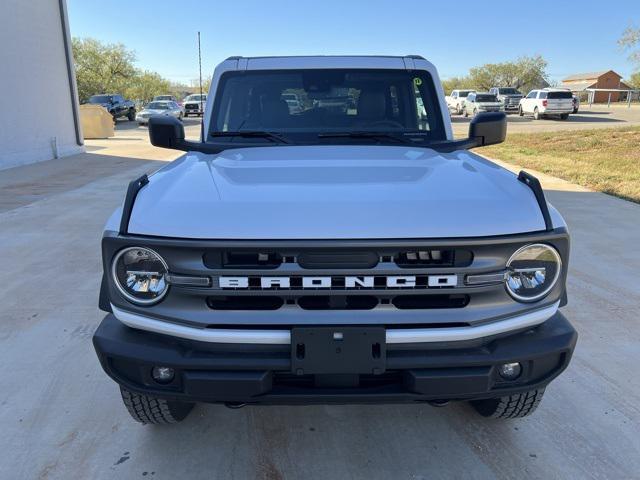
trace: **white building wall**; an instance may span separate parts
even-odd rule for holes
[[[77,113],[77,95],[71,95],[63,31],[69,32],[64,0],[0,0],[0,90],[2,97],[0,112],[0,170],[20,165],[52,159],[57,155],[62,156],[78,153],[84,150],[78,141],[74,116],[74,103]],[[72,88],[75,93],[75,78],[71,78]],[[67,32],[67,41],[70,49],[70,39]],[[64,14],[61,21],[61,6]],[[82,142],[81,131],[78,139]],[[66,25],[63,30],[63,20]]]

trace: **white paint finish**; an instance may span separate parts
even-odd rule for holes
[[[290,344],[290,330],[262,330],[195,328],[159,320],[120,309],[112,304],[113,315],[128,327],[192,340],[213,343],[258,344]],[[478,326],[442,328],[402,329],[387,329],[386,336],[387,344],[448,342],[472,340],[522,329],[541,324],[555,314],[559,306],[558,302],[548,307],[498,321]]]
[[[0,30],[0,64],[2,68],[2,87],[5,103],[0,112],[0,170],[12,167],[54,158],[54,143],[57,143],[58,156],[65,156],[83,151],[83,147],[77,145],[74,124],[71,98],[58,0],[25,1],[21,0],[3,0],[0,4],[0,16],[2,23]]]
[[[533,193],[510,172],[466,150],[443,155],[429,149],[377,146],[275,146],[228,150],[218,155],[190,153],[155,173],[137,197],[129,227],[130,232],[136,234],[184,238],[215,239],[355,239],[472,237],[513,234],[543,230],[544,222]]]
[[[481,418],[465,403],[453,403],[444,409],[422,404],[398,405],[337,405],[258,407],[230,410],[221,405],[198,405],[183,424],[159,428],[143,427],[132,420],[123,407],[116,384],[101,371],[90,337],[104,315],[96,306],[101,277],[99,244],[104,220],[123,200],[128,181],[160,165],[139,160],[164,153],[140,141],[123,138],[119,142],[90,141],[90,145],[105,147],[95,153],[60,160],[55,171],[50,162],[19,168],[21,176],[0,172],[0,233],[2,319],[0,323],[0,364],[4,365],[0,395],[0,479],[151,479],[272,478],[336,479],[341,478],[446,480],[451,478],[586,479],[633,479],[640,473],[640,409],[640,377],[632,368],[640,362],[638,318],[640,292],[636,284],[640,261],[636,245],[640,235],[640,206],[598,193],[566,189],[566,183],[548,183],[540,176],[549,198],[563,213],[572,230],[571,266],[568,280],[569,304],[561,309],[579,331],[578,344],[569,368],[548,387],[540,408],[529,418],[502,422]],[[29,196],[16,207],[11,207],[19,184],[56,185],[56,190]],[[91,267],[78,283],[77,257]],[[33,285],[46,285],[45,291],[34,296]],[[130,137],[132,129],[115,133]],[[126,451],[130,459],[118,463]],[[78,184],[79,173],[88,177]]]

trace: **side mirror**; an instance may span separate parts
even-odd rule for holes
[[[507,126],[506,114],[503,112],[483,112],[477,114],[470,123],[469,128],[469,138],[475,140],[478,146],[483,146],[501,143],[505,140],[506,136]]]
[[[153,116],[149,118],[149,136],[151,144],[157,147],[180,150],[189,150],[189,142],[185,141],[184,125],[178,119],[172,116]]]

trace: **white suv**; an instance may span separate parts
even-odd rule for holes
[[[536,120],[542,117],[550,115],[558,115],[560,119],[565,120],[568,118],[569,114],[573,112],[573,98],[572,94],[569,90],[546,88],[545,89],[533,90],[524,98],[520,100],[519,109],[519,115],[532,114]]]
[[[449,111],[453,110],[457,114],[459,115],[463,113],[463,108],[465,101],[466,97],[471,93],[475,93],[475,90],[461,90],[457,89],[452,91],[450,95],[445,97],[445,98]]]

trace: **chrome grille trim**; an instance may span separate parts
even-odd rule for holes
[[[290,330],[286,329],[274,330],[259,330],[216,328],[196,328],[164,321],[122,310],[111,304],[114,316],[125,325],[133,328],[186,339],[211,343],[289,345],[291,340]],[[487,337],[531,327],[541,324],[555,314],[559,306],[559,301],[549,306],[490,323],[468,327],[397,329],[386,329],[386,343],[391,344],[424,343],[466,341]]]

